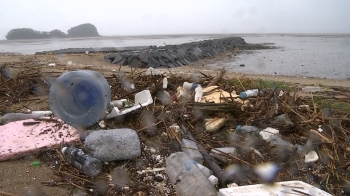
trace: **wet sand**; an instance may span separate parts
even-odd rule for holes
[[[252,35],[248,36],[242,36],[247,43],[261,44],[278,47],[277,49],[265,50],[245,51],[235,56],[214,63],[208,66],[213,69],[217,69],[217,67],[224,67],[231,72],[237,72],[253,74],[282,75],[288,76],[311,77],[334,79],[350,79],[350,35],[307,36],[283,35]],[[243,67],[239,66],[242,64],[246,65]]]

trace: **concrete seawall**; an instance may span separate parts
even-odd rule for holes
[[[219,39],[207,40],[196,42],[186,43],[178,45],[168,45],[160,47],[150,47],[147,49],[145,49],[130,51],[115,54],[111,54],[104,56],[105,60],[111,63],[121,65],[129,65],[132,67],[146,68],[151,67],[157,68],[160,67],[167,67],[172,68],[189,64],[200,59],[211,57],[223,52],[227,51],[231,51],[238,47],[246,49],[265,49],[270,47],[258,45],[247,45],[243,38],[237,37],[231,37],[229,38],[223,38]]]

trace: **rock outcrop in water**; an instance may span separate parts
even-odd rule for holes
[[[169,45],[162,47],[151,47],[147,49],[132,51],[125,52],[116,54],[111,54],[104,57],[106,61],[114,64],[125,65],[129,65],[132,67],[146,68],[151,67],[157,68],[160,67],[167,67],[172,68],[185,65],[203,58],[212,57],[222,52],[232,50],[239,46],[245,46],[249,48],[249,45],[242,38],[238,37],[231,37],[229,38],[225,38],[186,43],[178,45]],[[261,50],[264,46],[259,45]],[[252,46],[251,49],[255,49]]]
[[[74,27],[68,30],[68,34],[65,33],[57,29],[53,30],[49,32],[43,31],[38,31],[28,28],[19,28],[10,30],[7,34],[6,37],[7,40],[26,39],[39,39],[60,38],[81,37],[95,37],[99,36],[97,29],[94,25],[87,23],[86,24],[82,24]]]

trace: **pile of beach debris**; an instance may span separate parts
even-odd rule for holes
[[[112,100],[123,100],[122,107],[127,108],[132,106],[135,94],[145,90],[149,91],[153,99],[152,104],[141,107],[126,114],[104,120],[78,132],[83,135],[93,130],[130,129],[135,131],[140,142],[139,151],[134,157],[120,160],[101,159],[102,169],[98,175],[91,177],[68,162],[61,150],[65,143],[58,148],[53,148],[39,154],[41,161],[50,165],[53,169],[54,180],[41,183],[44,185],[71,188],[74,196],[83,193],[91,195],[176,195],[176,184],[169,178],[166,162],[171,153],[182,151],[186,153],[197,162],[212,170],[208,176],[214,175],[218,180],[210,180],[217,189],[229,187],[297,180],[308,183],[334,195],[350,194],[349,152],[350,122],[348,115],[320,105],[312,94],[308,96],[299,96],[299,89],[287,85],[267,84],[262,80],[253,80],[245,77],[235,78],[227,78],[224,69],[214,77],[201,72],[196,75],[175,74],[170,72],[164,73],[151,69],[146,70],[135,69],[128,73],[113,73],[109,76],[105,76],[111,87]],[[34,94],[36,85],[47,90],[50,86],[37,69],[23,70],[15,77],[7,77],[4,67],[1,71],[0,107],[3,114],[14,104],[22,103],[23,108],[38,95]],[[84,145],[84,141],[75,141],[74,146],[88,152],[91,146]],[[343,89],[337,96],[349,97],[349,92]],[[268,171],[269,175],[261,174],[261,170]],[[344,97],[343,102],[349,102]]]

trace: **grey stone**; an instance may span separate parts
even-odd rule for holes
[[[160,57],[159,62],[161,66],[166,66],[166,64]]]
[[[115,56],[114,54],[113,62],[111,63],[115,64],[119,62],[123,59],[123,56],[120,54],[116,54]]]
[[[173,65],[175,64],[169,63],[168,62],[167,67],[171,68],[175,68],[176,66]]]
[[[143,63],[147,64],[148,63],[149,53],[148,55],[145,51],[140,57],[140,59],[141,59]]]
[[[121,129],[105,130],[95,131],[89,134],[85,139],[85,149],[87,153],[96,158],[102,161],[106,161],[123,160],[133,159],[137,157],[141,154],[140,142],[137,134],[134,130],[126,128]]]
[[[140,62],[137,58],[133,57],[129,57],[128,60],[128,65],[130,65],[132,67],[136,67],[141,66],[140,63]]]
[[[175,62],[180,66],[184,65],[178,60]]]
[[[203,157],[199,151],[199,150],[196,145],[196,143],[191,140],[185,139],[183,137],[181,145],[181,150],[191,157],[194,160],[198,163],[201,164],[203,164]]]

